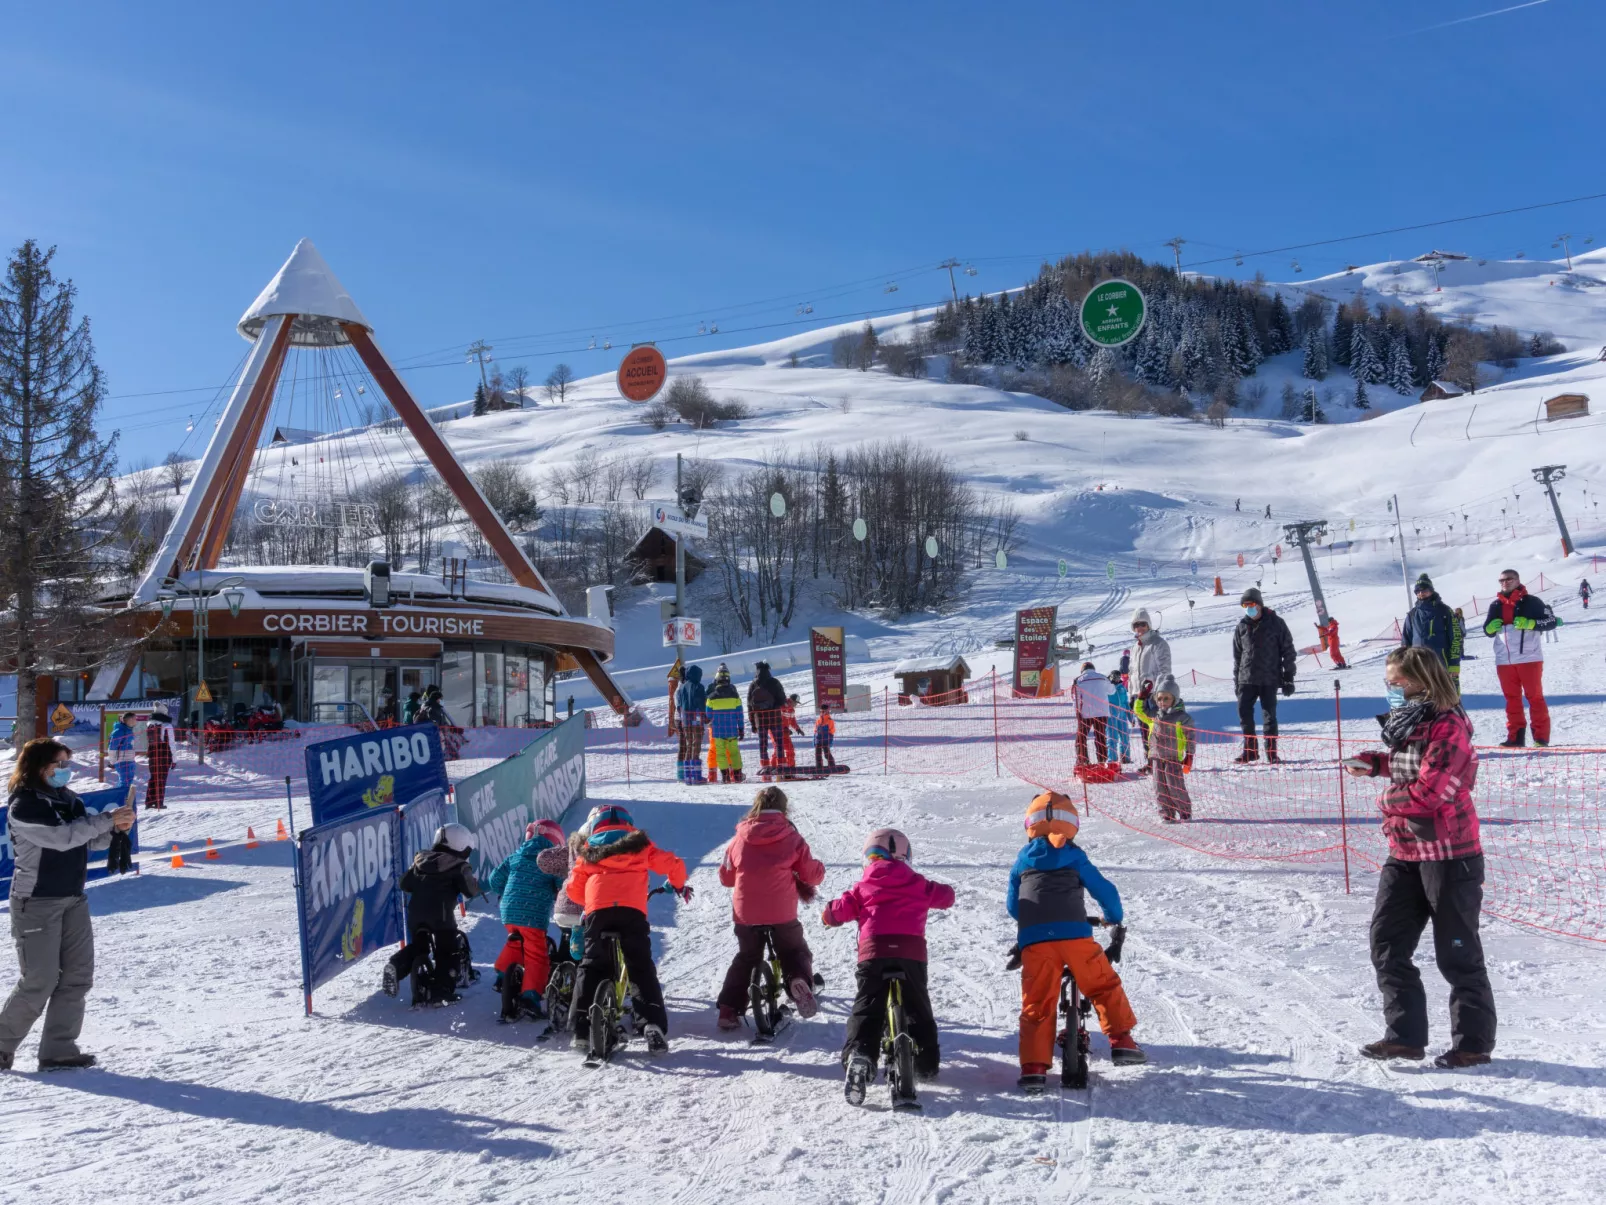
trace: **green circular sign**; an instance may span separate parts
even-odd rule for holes
[[[1083,300],[1080,312],[1082,328],[1088,339],[1098,346],[1113,347],[1124,345],[1138,335],[1146,317],[1146,303],[1141,291],[1129,282],[1119,279],[1112,279],[1096,285]]]
[[[867,538],[867,533],[868,529],[865,520],[861,517],[854,520],[852,527],[852,533],[855,539],[862,542]]]
[[[1112,559],[1111,561],[1107,562],[1106,570],[1108,580],[1114,581],[1116,574],[1116,566]]]
[[[939,548],[937,539],[933,536],[929,536],[925,538],[924,547],[927,556],[932,559],[936,559],[939,554]]]
[[[1007,554],[1002,550],[998,550],[995,556],[995,564],[997,569],[1002,570],[1007,569],[1008,561]]]
[[[787,508],[784,496],[778,492],[771,494],[769,505],[772,515],[777,518],[781,518],[785,516]]]
[[[1063,557],[1058,562],[1058,576],[1063,579],[1068,575],[1068,563]]]

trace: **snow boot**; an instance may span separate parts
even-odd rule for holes
[[[1146,1053],[1136,1044],[1129,1032],[1110,1036],[1110,1042],[1112,1062],[1117,1065],[1139,1065],[1147,1062]]]
[[[1277,738],[1269,736],[1266,740],[1266,759],[1269,764],[1280,764],[1281,760],[1278,754],[1278,745]]]
[[[1413,1061],[1419,1061],[1425,1057],[1425,1048],[1415,1047],[1400,1043],[1383,1040],[1362,1046],[1359,1051],[1364,1057],[1379,1061],[1398,1059]]]
[[[38,1070],[42,1072],[57,1070],[90,1068],[96,1064],[97,1060],[95,1054],[79,1053],[74,1055],[51,1058],[40,1058],[38,1062]]]
[[[727,768],[720,768],[720,782],[728,784],[732,781],[732,771]]]
[[[13,1068],[14,1062],[14,1053],[0,1050],[0,1071],[9,1071]]]
[[[810,986],[803,978],[799,977],[790,981],[787,990],[800,1018],[807,1019],[817,1014],[818,1005]]]
[[[1506,748],[1525,748],[1527,731],[1526,727],[1519,727],[1514,734],[1510,735],[1506,741],[1502,742],[1499,747]]]
[[[656,1025],[648,1024],[644,1027],[644,1033],[648,1054],[663,1054],[668,1052],[669,1048],[666,1035],[662,1029]]]
[[[382,978],[382,989],[388,996],[395,997],[399,995],[399,980],[394,962],[387,961],[383,969]]]
[[[740,1016],[735,1008],[727,1005],[720,1005],[718,1009],[718,1017],[717,1024],[719,1029],[723,1031],[731,1031],[740,1028],[741,1022]]]
[[[845,1098],[850,1105],[863,1105],[868,1085],[874,1074],[874,1069],[869,1059],[862,1054],[856,1053],[847,1060],[845,1084]]]
[[[1040,1063],[1028,1063],[1022,1065],[1021,1074],[1017,1081],[1017,1088],[1029,1095],[1040,1095],[1046,1090],[1047,1074],[1050,1066]]]
[[[745,776],[743,770],[739,768],[733,770],[732,773],[733,781],[737,783],[741,783],[745,781]]]
[[[1546,748],[1550,746],[1550,741],[1547,739],[1541,740],[1536,735],[1533,739],[1533,743],[1535,747]]]
[[[1236,764],[1245,764],[1259,760],[1258,741],[1254,736],[1245,736],[1243,750],[1237,757],[1233,759]]]
[[[1467,1067],[1490,1064],[1491,1056],[1487,1053],[1479,1053],[1452,1049],[1434,1058],[1434,1066],[1440,1069],[1461,1069]]]

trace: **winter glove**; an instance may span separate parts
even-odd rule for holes
[[[829,905],[822,910],[821,917],[822,924],[828,927],[837,927],[837,922],[833,920]]]
[[[1556,627],[1563,626],[1564,620],[1560,617],[1556,617],[1554,622]]]
[[[1282,694],[1286,697],[1291,696],[1295,693],[1295,684],[1292,682],[1284,682],[1281,687]]]
[[[795,879],[796,892],[800,901],[805,904],[813,902],[817,896],[817,888],[803,882],[799,879]]]
[[[1011,946],[1007,952],[1008,956],[1005,969],[1008,971],[1012,971],[1020,969],[1022,965],[1022,958],[1021,949],[1018,943]]]
[[[1125,924],[1118,924],[1112,927],[1112,938],[1105,950],[1106,957],[1111,964],[1118,963],[1121,959],[1126,933]]]
[[[1519,616],[1515,618],[1514,625],[1517,629],[1525,631],[1530,631],[1535,629],[1536,625],[1535,621],[1531,618]]]
[[[694,892],[691,885],[688,883],[678,890],[670,888],[682,901],[688,903],[692,900]]]
[[[1500,619],[1490,619],[1486,624],[1484,629],[1487,635],[1492,636],[1498,636],[1504,625]]]

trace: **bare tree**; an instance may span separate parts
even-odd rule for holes
[[[574,457],[570,476],[570,483],[575,502],[582,505],[591,504],[595,500],[599,484],[599,455],[595,450],[587,449],[582,451]]]
[[[531,377],[528,367],[522,364],[510,367],[505,375],[505,383],[512,396],[511,401],[519,408],[523,408],[527,400],[527,392],[531,387]]]
[[[474,481],[488,502],[509,528],[515,531],[526,530],[539,522],[542,512],[538,502],[537,484],[516,458],[503,458],[486,463],[473,473]]]
[[[161,465],[162,474],[167,483],[171,485],[175,494],[181,494],[188,477],[192,461],[176,450],[168,452]]]
[[[621,500],[626,488],[629,476],[629,465],[626,457],[620,456],[606,459],[600,463],[600,486],[602,497],[609,502],[617,502]]]
[[[561,404],[566,400],[567,389],[574,378],[573,370],[565,363],[560,363],[551,370],[544,383],[548,400]]]
[[[656,460],[650,453],[644,453],[630,459],[628,477],[629,487],[634,498],[638,501],[645,500],[653,485],[655,474]]]

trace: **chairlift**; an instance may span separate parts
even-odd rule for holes
[[[1236,266],[1243,266],[1244,261],[1242,253],[1235,253],[1234,260]]]
[[[359,384],[357,388],[357,392],[359,396],[365,395],[366,391],[365,385]]]
[[[1589,245],[1593,243],[1593,236],[1586,236],[1582,241],[1584,245]]]
[[[1525,252],[1520,250],[1516,252],[1514,258],[1519,260],[1525,258]]]
[[[611,349],[611,339],[605,338],[603,345],[604,350]]]
[[[1348,275],[1352,274],[1359,269],[1359,265],[1350,264],[1346,266],[1345,274]]]
[[[710,324],[709,332],[711,335],[720,333],[717,324]]]
[[[705,335],[708,333],[706,323],[700,322],[697,331],[697,335]]]
[[[978,275],[978,269],[972,265],[966,265],[964,269],[964,274],[973,277]]]
[[[1298,261],[1294,260],[1291,265],[1293,272],[1297,274],[1302,273],[1302,268]]]
[[[336,388],[333,393],[334,400],[340,400],[343,396],[341,389]]]
[[[899,291],[899,284],[889,282],[882,291],[886,294],[890,294]]]
[[[195,424],[193,416],[192,414],[188,419],[185,431],[187,433],[193,432]]]
[[[591,337],[587,350],[593,350],[597,349],[597,342],[595,337]]]

